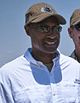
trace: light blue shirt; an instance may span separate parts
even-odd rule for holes
[[[32,50],[30,49],[29,48],[25,54],[25,55],[19,57],[7,64],[0,68],[0,103],[80,103],[80,64],[72,58],[65,56],[59,52],[58,51],[58,56],[54,59],[53,60],[54,64],[50,73],[47,68],[42,62],[38,61],[37,61],[32,57],[30,51]]]

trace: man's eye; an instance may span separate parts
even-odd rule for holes
[[[42,25],[41,28],[42,30],[47,31],[48,31],[48,26]]]
[[[46,27],[42,27],[42,29],[46,31],[47,30],[49,29]]]

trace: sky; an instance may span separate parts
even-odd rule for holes
[[[75,9],[80,8],[80,0],[0,0],[0,66],[4,65],[6,63],[11,61],[19,56],[24,54],[27,49],[27,48],[31,47],[31,44],[30,37],[27,36],[24,29],[25,18],[25,14],[27,10],[32,4],[40,2],[44,2],[48,3],[54,7],[52,8],[55,8],[58,13],[65,17],[65,18],[67,22],[68,23],[64,26],[63,27],[61,34],[61,38],[59,39],[61,39],[59,47],[59,49],[61,52],[62,53],[69,56],[74,49],[74,45],[73,42],[69,36],[67,29],[68,29],[69,25],[69,19],[71,15],[74,10]]]

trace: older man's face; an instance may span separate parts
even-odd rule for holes
[[[70,33],[72,40],[73,38],[74,45],[75,43],[75,48],[79,50],[80,50],[80,22],[69,29],[71,29],[71,35]]]

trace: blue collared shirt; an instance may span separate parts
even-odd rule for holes
[[[54,59],[53,60],[54,64],[50,73],[47,68],[42,62],[38,61],[36,61],[32,56],[30,52],[32,50],[30,49],[29,48],[25,54],[26,55],[21,56],[9,63],[5,65],[1,68],[0,69],[0,103],[80,103],[80,64],[76,61],[69,57],[65,56],[59,52],[58,51],[58,56]]]

